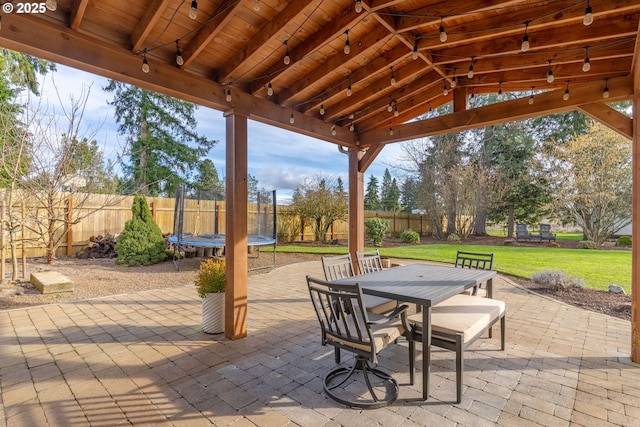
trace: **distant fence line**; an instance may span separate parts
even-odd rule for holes
[[[91,194],[82,206],[75,206],[72,200],[61,198],[67,211],[74,210],[80,214],[88,214],[88,216],[72,226],[71,231],[57,252],[57,256],[72,255],[86,247],[92,236],[112,234],[116,235],[122,233],[126,221],[130,219],[133,196],[120,196]],[[218,232],[225,233],[225,201],[186,199],[184,209],[183,232],[203,234]],[[387,235],[396,235],[409,228],[423,235],[430,234],[432,230],[431,223],[426,215],[397,212],[364,211],[365,220],[374,217],[389,220]],[[314,241],[314,234],[312,225],[303,221],[298,217],[290,213],[290,207],[285,205],[277,205],[278,242]],[[175,202],[175,198],[146,197],[154,219],[164,234],[173,234]],[[272,209],[271,205],[260,205],[260,216],[257,211],[258,207],[257,203],[248,203],[248,227],[251,233],[256,233],[260,226],[260,234],[263,234],[263,224],[272,220],[271,213]],[[39,246],[35,240],[37,236],[24,226],[17,238],[24,242],[26,257],[45,256],[45,249]],[[344,241],[348,239],[348,221],[336,221],[330,228],[325,239]],[[8,230],[3,226],[6,257],[10,256]],[[14,211],[22,208],[14,203],[13,207],[5,207]],[[27,205],[24,209],[28,211],[32,208]]]

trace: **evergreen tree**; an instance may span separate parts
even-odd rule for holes
[[[384,172],[383,179],[380,194],[380,201],[382,210],[387,211],[400,211],[400,205],[399,201],[400,195],[400,191],[396,179],[392,177],[387,167]]]
[[[217,142],[198,135],[194,130],[197,124],[194,115],[196,106],[194,104],[111,80],[104,90],[114,93],[114,98],[109,104],[114,106],[116,120],[119,125],[119,132],[127,137],[130,149],[130,160],[123,167],[128,179],[123,189],[146,195],[167,195],[174,194],[179,184],[190,180],[192,170],[196,169],[199,161]]]
[[[418,183],[414,178],[409,177],[403,181],[400,191],[400,199],[401,207],[403,212],[411,213],[415,209],[417,209],[417,199]]]
[[[135,195],[132,206],[132,218],[126,222],[123,232],[118,238],[116,243],[117,263],[125,266],[149,265],[157,263],[166,259],[166,245],[160,229],[154,220],[145,197],[142,195]]]
[[[196,190],[201,192],[201,196],[206,193],[206,196],[202,198],[222,200],[224,193],[224,184],[221,180],[214,164],[210,159],[204,159],[198,163],[198,173],[194,180],[193,186]]]
[[[376,211],[381,209],[379,194],[378,184],[378,180],[375,176],[371,175],[367,184],[364,200],[364,209],[367,210]]]

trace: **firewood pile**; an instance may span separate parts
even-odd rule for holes
[[[104,236],[100,235],[90,237],[90,243],[83,249],[76,253],[76,257],[80,259],[97,258],[115,258],[117,255],[115,250],[116,240],[116,236],[110,234]]]

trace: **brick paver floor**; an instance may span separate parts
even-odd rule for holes
[[[320,346],[318,323],[309,300],[304,275],[323,276],[319,260],[281,267],[269,273],[249,277],[248,338],[234,341],[200,332],[200,302],[193,285],[158,291],[148,291],[71,303],[0,312],[0,426],[105,426],[130,425],[179,426],[418,426],[640,426],[640,365],[630,363],[630,322],[568,306],[515,286],[503,278],[497,278],[495,297],[507,302],[507,349],[500,352],[497,332],[493,339],[481,338],[466,352],[463,400],[455,405],[454,353],[436,348],[433,353],[431,398],[420,402],[421,382],[409,387],[407,348],[403,340],[383,351],[379,365],[392,371],[400,384],[400,397],[392,406],[374,410],[352,410],[326,398],[322,390],[322,376],[334,365],[333,348]]]

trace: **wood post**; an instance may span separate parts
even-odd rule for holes
[[[360,167],[359,162],[362,155],[361,151],[357,149],[350,149],[348,153],[349,159],[348,165],[349,171],[349,181],[348,185],[349,189],[348,200],[349,209],[348,230],[348,247],[354,263],[356,259],[356,251],[364,251],[364,171],[360,171]],[[353,265],[356,272],[358,267]]]
[[[66,256],[70,258],[73,254],[73,229],[71,225],[72,220],[73,216],[72,208],[73,210],[73,200],[71,196],[67,199],[67,210],[66,214],[67,226],[67,237]]]
[[[635,363],[640,363],[640,94],[637,89],[633,101],[633,125],[632,176],[633,180],[632,189],[632,284],[631,336],[631,360]],[[640,68],[640,63],[636,65]]]

